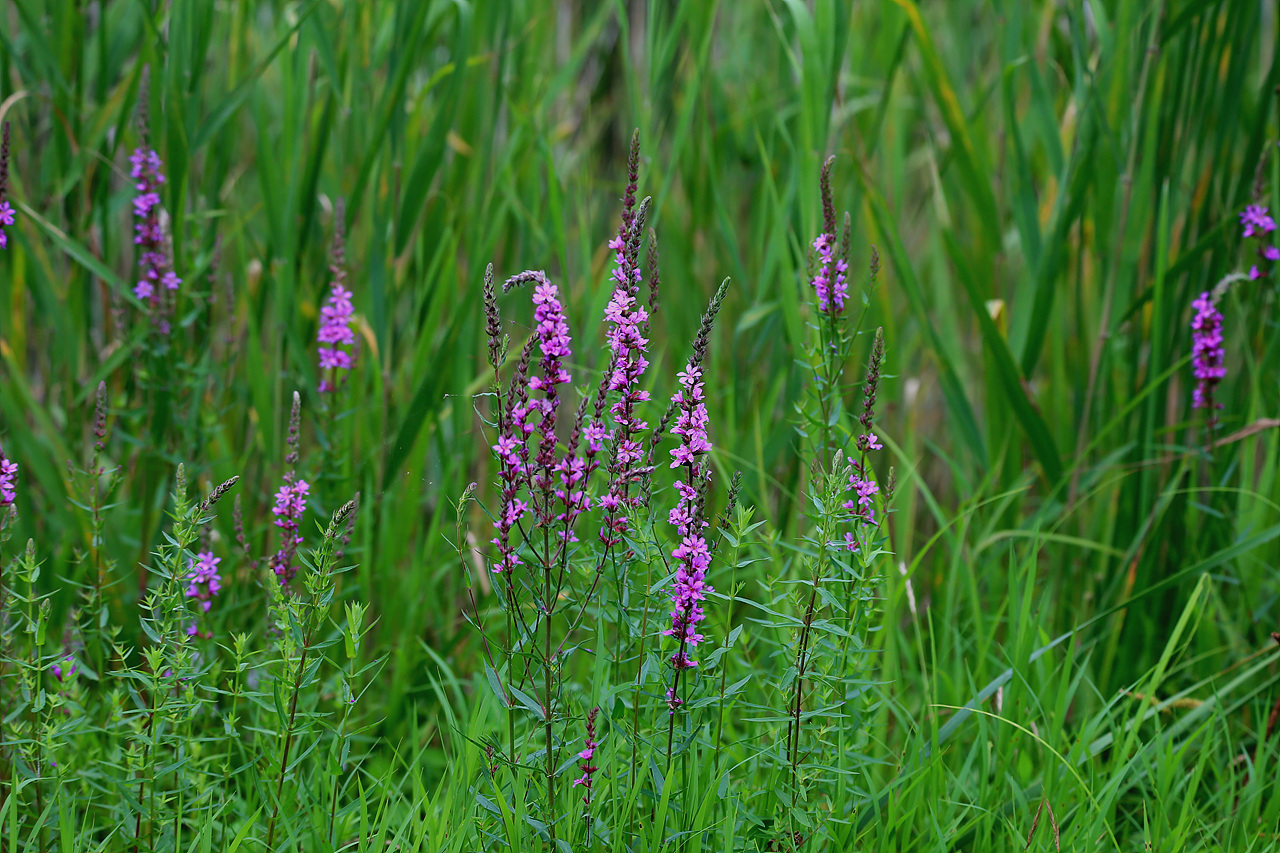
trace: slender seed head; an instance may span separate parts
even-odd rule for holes
[[[490,366],[496,371],[504,361],[507,342],[505,337],[502,333],[501,318],[496,296],[493,264],[489,263],[486,268],[484,276],[483,295],[484,308],[486,320],[486,333],[488,344],[488,358]]]
[[[148,64],[143,66],[139,84],[136,119],[139,136],[144,146],[149,137],[149,98],[150,68]]]
[[[231,477],[216,487],[201,504],[197,514],[202,515],[207,512],[222,499],[229,490],[235,485],[239,478],[239,474]]]
[[[104,449],[106,437],[106,390],[105,381],[100,381],[95,394],[95,411],[93,432],[95,436],[95,453],[99,453]]]
[[[691,362],[692,366],[700,368],[705,358],[709,343],[709,337],[712,331],[715,319],[722,305],[731,279],[726,277],[722,282],[710,301],[702,317],[698,331],[693,343],[693,358]]]
[[[659,256],[658,241],[655,229],[650,228],[648,232],[648,316],[643,324],[643,329],[647,335],[651,323],[659,308],[660,296]]]
[[[241,503],[241,498],[238,493],[234,498],[233,507],[233,528],[236,541],[245,556],[249,554],[249,549],[244,527],[243,513]]]
[[[869,438],[874,418],[874,409],[884,354],[884,343],[883,328],[879,326],[877,330],[868,364],[864,386],[864,401],[863,411],[859,419],[864,435],[859,438],[860,445],[864,442],[874,443],[874,438]]]
[[[291,470],[295,468],[299,460],[300,416],[300,395],[296,390],[292,396],[292,404],[290,413],[286,443],[288,449],[285,460],[286,467]]]
[[[825,160],[820,176],[820,191],[823,210],[823,232],[834,238],[836,233],[836,216],[831,185],[831,170],[836,157],[832,155]]]

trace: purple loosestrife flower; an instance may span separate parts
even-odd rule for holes
[[[305,480],[299,479],[291,471],[285,475],[283,484],[276,494],[272,512],[276,517],[274,524],[281,529],[281,545],[271,562],[272,570],[280,580],[281,585],[287,585],[293,578],[298,570],[294,562],[298,546],[304,541],[299,533],[299,522],[306,510],[306,502],[309,492],[309,485]]]
[[[1252,264],[1247,275],[1250,280],[1257,280],[1268,276],[1274,263],[1280,259],[1280,251],[1273,245],[1269,245],[1270,235],[1277,230],[1277,225],[1265,206],[1250,204],[1239,215],[1242,228],[1242,237],[1246,239],[1254,238],[1258,243],[1255,253],[1261,264],[1261,268],[1258,263]],[[1261,191],[1260,185],[1257,190]]]
[[[637,406],[649,399],[649,393],[638,386],[649,364],[647,359],[648,341],[646,333],[652,314],[639,302],[638,295],[643,276],[637,260],[649,202],[647,197],[636,210],[635,196],[638,179],[639,134],[633,135],[629,159],[629,177],[618,234],[607,245],[613,250],[615,263],[611,276],[614,288],[605,312],[609,361],[597,396],[594,419],[588,430],[588,450],[596,453],[607,443],[612,444],[608,467],[608,493],[599,500],[598,506],[607,511],[598,537],[607,547],[619,542],[630,527],[629,512],[640,503],[640,496],[631,494],[631,484],[645,473],[642,465],[645,455],[640,435],[649,425],[635,415]],[[613,424],[611,429],[603,421],[603,404],[610,393],[619,395],[609,409]],[[656,250],[650,254],[652,273],[656,277]],[[651,305],[656,305],[656,296],[651,284]]]
[[[878,522],[874,499],[881,492],[867,461],[867,453],[880,450],[884,447],[872,429],[874,421],[874,410],[884,355],[883,329],[877,329],[867,369],[863,391],[863,410],[858,419],[862,432],[856,438],[858,457],[845,457],[849,466],[848,489],[851,496],[842,506],[856,525],[875,526]],[[845,534],[843,544],[847,550],[853,552],[859,550],[858,538],[854,532],[850,531]]]
[[[10,126],[7,120],[0,131],[0,249],[7,249],[7,237],[4,228],[13,225],[15,221],[15,212],[7,199],[8,167],[10,144]]]
[[[203,612],[209,612],[213,598],[220,592],[222,579],[218,572],[218,564],[222,559],[213,556],[212,552],[205,550],[198,553],[196,558],[189,562],[189,571],[186,577],[188,584],[185,596],[197,599]]]
[[[0,249],[7,248],[7,236],[3,228],[5,226],[12,226],[15,221],[15,217],[14,210],[7,201],[0,201]]]
[[[212,551],[204,550],[197,554],[196,559],[189,561],[189,571],[186,577],[188,584],[185,594],[187,597],[196,599],[200,604],[202,612],[209,613],[213,599],[221,590],[222,579],[218,571],[218,564],[222,559],[213,556]],[[196,622],[192,622],[187,629],[187,635],[192,636],[201,635]],[[207,639],[212,637],[212,632],[206,632],[202,635]]]
[[[1242,237],[1247,238],[1264,235],[1276,230],[1277,226],[1273,218],[1269,215],[1267,207],[1252,204],[1247,206],[1244,211],[1239,214],[1240,221],[1243,227]]]
[[[643,445],[638,437],[649,425],[636,416],[637,405],[649,400],[649,392],[638,387],[649,363],[646,357],[648,342],[642,331],[649,321],[649,314],[637,299],[642,273],[634,261],[632,243],[638,247],[638,237],[621,232],[608,244],[615,252],[614,291],[605,311],[605,319],[609,326],[607,341],[610,352],[610,362],[604,385],[608,392],[617,392],[618,398],[610,407],[614,427],[611,432],[600,422],[595,423],[588,436],[589,446],[598,450],[606,440],[614,443],[609,467],[609,493],[599,500],[599,506],[606,510],[606,519],[599,536],[607,545],[616,544],[629,528],[628,511],[637,501],[630,493],[630,485],[644,456]]]
[[[560,400],[557,388],[572,381],[563,364],[571,355],[571,339],[557,286],[551,283],[543,271],[526,271],[504,282],[504,292],[517,285],[533,283],[535,333],[541,354],[540,372],[528,378],[527,389],[543,394],[541,398],[530,401],[527,405],[514,407],[512,413],[523,422],[521,426],[526,435],[536,431],[540,436],[530,478],[531,493],[539,526],[549,526],[555,517],[552,505],[558,461],[556,457],[556,426]]]
[[[1,520],[16,501],[16,487],[17,475],[19,466],[11,460],[0,449],[0,514]]]
[[[518,497],[522,487],[528,483],[529,476],[528,455],[528,437],[534,428],[528,419],[529,408],[527,379],[532,353],[536,338],[531,337],[521,351],[507,394],[507,403],[499,419],[497,442],[492,447],[499,461],[499,477],[501,482],[502,510],[494,525],[498,535],[491,542],[498,548],[500,556],[492,571],[499,574],[512,570],[522,562],[510,540],[510,532],[529,511],[529,505]]]
[[[158,191],[166,179],[162,172],[163,165],[156,151],[139,146],[130,156],[131,170],[130,174],[135,183],[133,210],[136,221],[134,242],[139,248],[139,266],[142,270],[140,278],[134,288],[134,294],[139,300],[148,302],[154,310],[160,307],[163,290],[174,291],[182,281],[171,270],[167,270],[168,260],[164,252],[162,227],[160,217],[161,198]]]
[[[817,296],[819,311],[834,317],[843,313],[848,293],[848,222],[846,221],[846,238],[838,259],[835,254],[837,238],[836,233],[837,222],[830,181],[831,170],[835,159],[833,154],[824,163],[820,177],[820,192],[823,208],[823,231],[816,237],[811,245],[816,255],[817,267],[810,282]]]
[[[1217,410],[1223,405],[1214,401],[1214,390],[1226,374],[1224,363],[1222,324],[1223,317],[1217,308],[1210,292],[1204,292],[1191,303],[1196,312],[1190,325],[1193,330],[1193,371],[1198,384],[1193,393],[1193,408],[1204,408],[1210,410],[1208,427],[1213,428],[1217,421]]]
[[[584,789],[583,803],[590,806],[591,799],[593,775],[599,768],[592,763],[598,743],[596,739],[596,730],[595,726],[599,708],[595,707],[589,712],[586,723],[586,737],[584,743],[584,748],[577,756],[583,761],[579,766],[583,775],[573,782],[573,786],[583,785]]]
[[[597,501],[605,514],[598,536],[607,548],[619,542],[630,527],[629,512],[641,499],[631,494],[631,483],[642,475],[643,445],[637,436],[649,426],[636,416],[636,407],[649,399],[649,393],[638,387],[648,364],[646,331],[652,316],[638,301],[639,286],[643,278],[638,261],[640,243],[648,210],[649,198],[636,205],[639,159],[639,131],[632,136],[628,160],[628,182],[624,195],[619,229],[608,245],[614,252],[614,267],[611,274],[614,289],[605,312],[609,357],[596,397],[593,416],[586,429],[588,476],[596,467],[594,456],[609,445],[608,492]],[[604,415],[605,401],[616,392],[617,398],[609,408],[613,426],[606,425]],[[650,254],[651,264],[656,262],[656,254]],[[657,297],[651,288],[651,301]]]
[[[818,267],[811,282],[817,296],[820,312],[839,315],[843,312],[848,293],[847,270],[847,260],[834,258],[835,235],[824,232],[815,239],[812,245],[817,255]]]
[[[353,313],[352,294],[334,281],[327,304],[321,309],[322,323],[317,336],[318,343],[329,345],[318,348],[319,366],[322,371],[333,371],[333,381],[327,378],[321,381],[319,391],[323,393],[336,391],[338,371],[349,371],[353,365],[350,353],[340,347],[354,345],[355,337],[350,323]]]
[[[351,370],[354,362],[352,352],[342,347],[352,347],[356,341],[352,325],[354,309],[351,301],[352,293],[344,288],[346,279],[343,225],[346,210],[340,199],[335,208],[335,229],[332,262],[330,268],[333,277],[330,294],[326,305],[321,310],[321,325],[316,338],[321,345],[318,350],[319,368],[324,375],[318,389],[321,394],[336,391],[341,381],[338,377]]]
[[[664,635],[679,638],[679,647],[670,660],[676,672],[698,666],[690,654],[704,638],[696,629],[705,617],[701,601],[713,590],[705,579],[710,562],[710,549],[702,533],[708,524],[702,519],[702,503],[700,492],[710,479],[710,470],[702,458],[713,448],[707,437],[708,414],[705,406],[701,370],[691,358],[685,369],[678,374],[681,388],[672,398],[679,412],[672,433],[681,437],[681,443],[670,452],[672,468],[684,468],[686,479],[676,481],[675,488],[679,496],[676,506],[669,513],[669,521],[675,528],[680,542],[671,553],[677,568],[671,597],[673,604],[671,627],[663,631]],[[668,696],[668,703],[679,703],[672,691]]]
[[[61,682],[74,676],[78,669],[78,667],[74,660],[73,656],[68,655],[60,662],[52,666],[51,671],[57,681]]]

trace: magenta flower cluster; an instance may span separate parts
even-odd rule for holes
[[[296,478],[291,471],[285,475],[284,483],[275,495],[275,503],[271,511],[276,517],[274,523],[281,531],[281,546],[271,561],[272,570],[280,580],[281,585],[287,585],[293,578],[298,570],[294,562],[298,546],[304,541],[299,532],[299,522],[306,511],[306,502],[309,492],[309,484],[304,480]]]
[[[6,510],[13,505],[16,499],[16,481],[19,467],[17,463],[8,458],[0,450],[0,509]]]
[[[196,557],[189,562],[189,571],[186,577],[188,584],[185,596],[197,599],[203,612],[209,612],[213,598],[220,592],[222,579],[217,569],[222,558],[215,557],[211,551],[205,550],[198,553]]]
[[[355,336],[352,327],[353,305],[351,299],[353,295],[338,282],[333,282],[327,304],[321,308],[321,325],[316,338],[321,345],[318,350],[320,371],[331,371],[320,383],[319,389],[321,393],[331,392],[337,389],[339,371],[349,371],[354,364],[349,350],[341,348],[355,345]]]
[[[521,563],[509,533],[530,511],[535,511],[540,526],[549,526],[553,519],[566,522],[559,536],[573,540],[571,520],[584,510],[587,499],[584,488],[584,469],[569,456],[556,459],[556,424],[560,400],[558,388],[572,380],[564,365],[572,353],[570,333],[557,286],[551,283],[542,271],[530,271],[513,277],[504,284],[504,291],[518,284],[534,282],[535,336],[541,355],[538,373],[527,378],[529,350],[522,354],[506,411],[499,426],[499,436],[492,448],[499,460],[504,505],[494,525],[498,534],[492,541],[501,554],[492,571],[499,573],[513,569]],[[540,436],[532,466],[529,461],[528,440],[536,432]],[[532,505],[519,496],[525,485],[530,486]],[[555,498],[566,508],[557,514],[553,505]],[[539,392],[541,397],[530,399],[529,391]]]
[[[570,383],[571,377],[563,365],[572,354],[570,333],[557,286],[551,283],[542,272],[538,274],[533,294],[535,329],[541,354],[540,373],[530,377],[527,384],[530,391],[542,393],[542,397],[530,400],[523,414],[526,419],[533,418],[532,423],[539,438],[531,481],[540,525],[549,526],[554,516],[551,497],[556,491],[553,478],[559,464],[556,455],[556,422],[560,402],[558,387]]]
[[[212,551],[202,550],[188,565],[186,596],[195,599],[199,602],[202,612],[208,613],[211,607],[212,599],[222,590],[222,579],[218,571],[218,564],[222,559],[213,556]],[[200,634],[197,623],[193,622],[187,628],[187,635],[195,636]],[[207,632],[203,635],[207,638],[213,636]]]
[[[674,486],[679,496],[676,506],[669,513],[668,520],[675,527],[679,542],[671,553],[677,568],[671,596],[672,603],[671,626],[663,631],[664,635],[678,638],[680,646],[670,659],[675,670],[694,668],[699,663],[689,655],[704,638],[696,628],[706,617],[701,603],[713,589],[705,580],[710,561],[710,550],[702,531],[708,526],[702,517],[700,491],[710,479],[710,470],[703,458],[713,447],[707,437],[708,416],[704,400],[704,384],[701,380],[701,369],[691,360],[678,375],[681,388],[672,398],[678,409],[677,421],[671,432],[681,438],[680,444],[671,450],[671,468],[684,468],[684,479],[677,480]],[[674,693],[668,693],[668,703],[678,703]]]
[[[1193,392],[1193,408],[1210,409],[1210,425],[1216,422],[1216,411],[1223,405],[1214,401],[1214,390],[1227,373],[1224,363],[1222,324],[1223,319],[1210,292],[1203,292],[1192,304],[1195,314],[1191,323],[1193,334],[1193,372],[1198,384]]]
[[[142,271],[141,276],[134,288],[134,295],[141,301],[148,301],[153,308],[159,308],[161,301],[161,289],[172,292],[177,290],[181,281],[173,271],[168,269],[168,260],[164,252],[162,227],[159,214],[161,202],[159,190],[165,179],[162,170],[162,162],[155,151],[139,147],[130,155],[131,177],[135,182],[134,215],[136,220],[134,241],[140,250],[138,263]]]
[[[596,721],[599,709],[597,706],[589,712],[586,723],[586,735],[584,743],[584,749],[578,753],[578,758],[583,762],[579,765],[582,775],[572,783],[575,787],[580,785],[584,786],[584,793],[583,802],[588,805],[591,803],[591,798],[593,775],[599,768],[592,763],[598,743],[596,739]]]
[[[1271,265],[1280,259],[1280,249],[1270,243],[1269,235],[1277,230],[1277,225],[1264,206],[1250,204],[1239,215],[1242,231],[1242,237],[1246,239],[1255,239],[1258,243],[1256,254],[1264,268],[1260,268],[1257,263],[1251,265],[1248,275],[1251,280],[1257,280],[1269,274]]]
[[[614,290],[605,312],[610,359],[604,388],[619,395],[609,409],[614,425],[611,430],[599,419],[590,425],[587,436],[589,453],[598,453],[607,443],[613,446],[608,471],[609,490],[599,500],[599,507],[605,510],[605,518],[598,537],[607,546],[617,544],[629,528],[629,513],[639,499],[629,488],[639,471],[644,454],[639,434],[648,428],[648,424],[636,416],[637,406],[649,399],[649,392],[640,388],[639,384],[648,366],[647,353],[648,341],[642,332],[649,320],[648,312],[639,302],[637,296],[642,273],[635,261],[640,237],[630,233],[635,221],[626,216],[618,234],[607,244],[615,253],[615,264],[612,274]]]
[[[15,222],[15,211],[7,200],[0,200],[0,249],[7,249],[7,236],[4,230],[4,226],[12,226]]]
[[[824,313],[839,314],[843,312],[848,293],[847,262],[844,258],[836,259],[834,253],[836,237],[832,234],[823,232],[814,240],[812,246],[817,255],[818,266],[811,283],[816,293],[819,310]]]

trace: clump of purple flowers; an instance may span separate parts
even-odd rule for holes
[[[599,708],[595,707],[589,712],[586,723],[586,737],[584,743],[584,749],[578,753],[578,757],[582,762],[579,767],[583,775],[573,782],[574,787],[581,785],[584,787],[583,803],[589,806],[591,802],[591,798],[593,775],[599,768],[592,763],[595,751],[598,746],[595,727]]]
[[[1263,278],[1270,274],[1270,268],[1280,257],[1280,249],[1269,243],[1269,235],[1277,230],[1277,226],[1274,220],[1269,214],[1267,207],[1251,203],[1239,214],[1243,237],[1247,239],[1254,238],[1258,243],[1256,253],[1259,260],[1263,265],[1263,269],[1256,263],[1251,266],[1247,277],[1252,280]]]
[[[162,291],[172,292],[177,290],[182,280],[169,268],[169,262],[164,250],[163,233],[160,217],[161,199],[158,191],[165,180],[162,162],[155,150],[139,147],[130,155],[131,177],[135,182],[134,215],[136,220],[134,242],[139,248],[139,266],[142,270],[140,279],[134,287],[134,295],[141,301],[146,301],[157,311],[162,304]]]
[[[676,528],[679,543],[671,553],[677,567],[672,594],[671,627],[663,631],[664,636],[678,637],[680,646],[670,659],[675,671],[696,667],[698,662],[689,655],[705,637],[696,630],[705,617],[701,602],[714,589],[704,581],[710,562],[710,550],[702,532],[708,525],[702,518],[703,493],[710,480],[710,469],[702,459],[713,448],[707,436],[708,416],[704,401],[704,384],[701,380],[701,367],[691,358],[685,369],[678,374],[681,389],[671,398],[678,409],[677,421],[671,432],[681,437],[681,443],[670,452],[672,468],[685,468],[685,478],[674,483],[679,497],[667,520]],[[668,696],[669,703],[678,703],[673,687]]]
[[[535,430],[540,436],[531,482],[535,496],[535,506],[541,526],[550,525],[552,518],[553,473],[557,465],[555,454],[557,438],[555,429],[559,404],[558,386],[570,383],[571,377],[564,367],[565,360],[571,356],[571,338],[557,287],[539,270],[529,279],[535,282],[533,297],[535,328],[541,354],[540,374],[529,377],[528,386],[531,391],[540,392],[543,396],[530,402],[527,411],[527,416],[533,416]],[[505,290],[517,282],[518,276],[504,284]]]
[[[597,503],[606,513],[598,538],[608,547],[618,543],[629,528],[628,512],[637,505],[639,497],[631,493],[632,482],[644,473],[638,465],[645,456],[639,434],[648,428],[648,424],[636,416],[636,406],[649,400],[649,392],[638,386],[649,364],[647,357],[648,340],[644,333],[651,315],[638,301],[639,286],[644,278],[638,262],[641,235],[647,215],[647,200],[636,210],[639,147],[638,134],[633,136],[629,157],[629,180],[624,198],[622,220],[617,234],[607,245],[614,251],[613,292],[605,312],[605,319],[609,326],[607,342],[610,353],[608,366],[596,399],[594,417],[587,430],[588,454],[593,458],[608,442],[612,447],[608,470],[609,491]],[[614,425],[611,430],[603,421],[603,406],[610,392],[619,395],[609,409]]]
[[[834,246],[836,239],[834,234],[824,232],[815,239],[812,246],[817,256],[818,266],[811,282],[817,296],[819,310],[824,313],[839,314],[843,312],[847,295],[848,282],[846,277],[848,266],[846,259],[834,259]]]
[[[287,468],[282,485],[276,494],[272,512],[276,517],[274,523],[280,530],[280,547],[270,561],[271,568],[283,586],[287,585],[298,571],[295,562],[297,550],[303,539],[299,532],[299,523],[306,510],[306,501],[309,494],[309,484],[297,476],[295,469],[299,459],[298,448],[300,437],[300,394],[294,392],[286,442],[288,449],[285,462]]]
[[[816,237],[811,245],[816,257],[816,268],[811,278],[811,284],[816,294],[819,312],[833,316],[843,314],[848,293],[848,245],[841,246],[840,256],[836,257],[836,215],[830,187],[830,172],[834,159],[833,155],[824,163],[820,180],[824,216],[823,231]]]
[[[14,225],[15,220],[15,211],[7,200],[8,163],[10,148],[10,124],[6,121],[0,134],[0,249],[7,249],[7,236],[3,227]]]
[[[7,516],[7,511],[12,507],[16,500],[16,484],[19,465],[10,459],[0,449],[0,512]],[[0,516],[1,521],[4,516]]]
[[[222,558],[215,557],[210,550],[202,550],[189,564],[189,571],[186,578],[188,582],[185,596],[197,599],[203,612],[209,612],[213,598],[220,592],[222,579],[217,569]]]
[[[281,585],[287,585],[295,576],[297,569],[294,560],[298,547],[303,540],[299,532],[299,522],[306,510],[306,502],[309,492],[309,484],[304,480],[295,477],[292,471],[285,475],[284,482],[276,494],[272,512],[276,517],[274,523],[281,531],[281,544],[271,563],[272,570],[280,580]]]
[[[1205,291],[1191,304],[1195,312],[1191,325],[1193,332],[1193,371],[1198,384],[1193,392],[1193,408],[1209,409],[1209,429],[1213,428],[1217,421],[1217,411],[1223,404],[1215,402],[1214,393],[1216,387],[1226,375],[1223,350],[1222,315],[1217,308],[1212,293]]]
[[[319,368],[324,375],[318,389],[321,394],[336,391],[342,381],[338,377],[351,370],[354,363],[353,353],[342,347],[353,347],[356,341],[352,325],[354,309],[351,301],[352,293],[344,287],[346,278],[343,227],[344,207],[340,201],[335,210],[335,231],[332,263],[330,268],[333,278],[327,304],[321,308],[321,325],[316,338],[321,345],[318,350]]]

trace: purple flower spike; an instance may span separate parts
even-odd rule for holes
[[[0,133],[0,249],[7,249],[7,236],[3,227],[14,225],[15,220],[15,211],[6,199],[7,193],[8,165],[10,144],[10,135],[9,124],[6,120]]]
[[[541,355],[540,372],[527,380],[527,390],[541,392],[542,397],[512,408],[513,423],[526,436],[536,432],[540,435],[530,479],[539,526],[549,526],[556,516],[552,505],[557,471],[563,471],[563,465],[556,457],[556,425],[560,400],[557,388],[572,381],[564,365],[572,353],[569,329],[557,286],[551,283],[543,271],[526,271],[504,282],[504,292],[516,285],[534,283],[533,294],[535,333]],[[508,435],[506,445],[513,450],[512,436]]]
[[[679,480],[674,484],[679,496],[676,506],[670,511],[669,521],[676,529],[680,541],[671,554],[677,566],[672,595],[671,627],[663,631],[664,635],[679,638],[680,646],[670,659],[676,671],[696,667],[698,662],[689,655],[705,637],[697,631],[697,625],[705,619],[702,602],[713,589],[705,580],[710,561],[710,549],[701,532],[708,526],[701,516],[700,487],[704,487],[711,473],[702,458],[713,448],[706,433],[708,418],[704,400],[701,371],[692,358],[684,370],[678,374],[681,388],[672,398],[678,409],[677,421],[671,432],[681,437],[681,444],[671,450],[672,468],[685,467],[688,480]]]
[[[318,389],[320,393],[330,393],[336,391],[342,382],[341,378],[354,367],[354,352],[348,349],[356,344],[356,339],[352,326],[354,310],[351,292],[344,287],[346,278],[345,261],[345,240],[343,232],[344,206],[339,199],[335,212],[335,230],[332,262],[330,268],[333,278],[327,304],[321,308],[321,325],[317,335],[319,367],[324,375]]]
[[[162,162],[155,150],[139,147],[130,155],[131,177],[135,183],[133,210],[135,218],[135,244],[139,247],[138,264],[141,270],[140,277],[134,287],[135,298],[149,304],[156,328],[166,334],[169,327],[165,312],[172,307],[172,298],[182,281],[171,268],[165,246],[160,214],[161,204],[159,190],[165,179]]]
[[[15,221],[15,214],[14,210],[7,201],[0,201],[0,249],[7,248],[7,236],[2,226],[12,226]]]
[[[212,552],[206,550],[198,553],[197,557],[189,563],[189,571],[186,577],[188,585],[185,593],[187,597],[198,599],[203,612],[209,612],[213,598],[220,592],[222,579],[218,572],[218,564],[222,559],[213,556]]]
[[[1277,230],[1277,225],[1265,206],[1250,204],[1238,215],[1242,226],[1242,237],[1248,239],[1252,238],[1258,242],[1255,251],[1258,262],[1251,265],[1247,275],[1248,279],[1254,281],[1268,277],[1276,261],[1280,260],[1280,249],[1269,243],[1271,234]]]
[[[1273,218],[1269,215],[1267,207],[1256,205],[1248,205],[1239,215],[1243,230],[1242,237],[1247,238],[1264,235],[1276,230],[1277,226]]]
[[[588,449],[597,453],[607,440],[613,442],[613,453],[609,465],[609,491],[598,503],[607,512],[599,537],[607,546],[618,543],[629,528],[628,510],[636,505],[639,498],[630,494],[630,487],[644,454],[639,434],[648,428],[648,424],[636,416],[637,405],[649,400],[649,392],[638,387],[648,365],[647,356],[648,341],[643,332],[649,321],[649,314],[637,299],[642,274],[634,259],[639,245],[639,235],[630,233],[634,225],[625,218],[617,236],[608,243],[615,253],[615,265],[612,276],[615,288],[604,314],[610,328],[607,334],[610,360],[602,391],[618,393],[618,398],[609,409],[615,425],[611,432],[599,419],[588,428]]]
[[[11,460],[0,449],[0,514],[0,521],[7,514],[7,510],[16,502],[16,482],[19,465]]]
[[[1205,291],[1191,304],[1196,312],[1191,323],[1193,331],[1193,371],[1198,383],[1193,392],[1193,408],[1209,409],[1209,428],[1213,428],[1217,421],[1217,411],[1223,405],[1214,401],[1214,392],[1216,387],[1226,375],[1223,350],[1222,315],[1218,310],[1210,293]]]
[[[818,257],[818,268],[811,282],[817,296],[820,312],[840,315],[844,310],[848,287],[847,276],[847,262],[843,259],[834,259],[835,235],[828,233],[821,233],[814,241],[812,245]]]
[[[294,473],[290,472],[285,475],[284,483],[275,495],[275,504],[271,512],[277,517],[274,524],[281,529],[281,546],[270,562],[272,569],[280,580],[281,585],[287,585],[293,578],[298,570],[294,562],[298,546],[304,541],[299,533],[299,522],[306,510],[306,500],[309,493],[309,484],[304,480],[296,479]]]
[[[586,725],[586,737],[584,743],[584,749],[577,755],[582,762],[579,767],[583,775],[573,782],[573,786],[584,785],[584,792],[583,803],[589,806],[591,802],[592,784],[592,778],[598,767],[592,763],[595,751],[598,746],[595,724],[599,709],[597,707],[592,709],[587,718]]]

